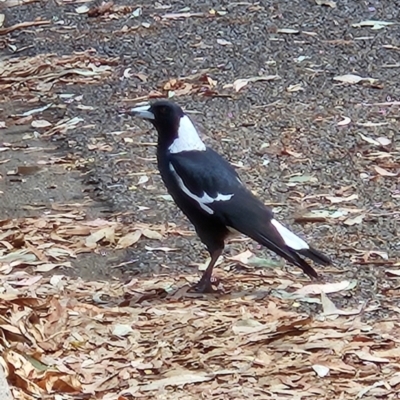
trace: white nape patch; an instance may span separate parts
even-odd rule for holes
[[[210,214],[214,214],[214,210],[206,205],[218,201],[227,201],[231,199],[235,194],[218,194],[217,197],[213,198],[204,192],[202,196],[200,197],[192,193],[185,185],[183,181],[174,168],[172,164],[170,164],[170,170],[175,176],[178,182],[178,184],[182,191],[188,196],[198,202],[201,208]]]
[[[172,153],[179,153],[185,151],[205,151],[206,147],[202,140],[201,140],[197,131],[192,122],[188,116],[184,115],[180,120],[178,131],[178,136],[171,145],[168,150]]]
[[[286,245],[292,249],[295,250],[309,249],[309,247],[307,243],[281,224],[276,220],[272,218],[271,223],[274,227],[275,227],[279,234],[282,238]]]

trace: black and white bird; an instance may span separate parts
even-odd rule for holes
[[[309,245],[275,219],[273,212],[267,207],[245,187],[235,170],[222,156],[204,144],[190,119],[177,104],[163,100],[155,102],[151,105],[139,106],[130,110],[130,114],[149,120],[158,132],[157,158],[159,171],[167,189],[177,205],[193,224],[198,235],[209,251],[211,259],[207,268],[196,287],[199,292],[213,292],[211,279],[214,266],[224,248],[224,242],[233,230],[241,232],[303,270],[308,276],[316,278],[318,273],[301,257],[306,256],[318,264],[327,265],[332,264],[329,258]]]

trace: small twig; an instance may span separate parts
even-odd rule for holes
[[[380,106],[384,107],[388,106],[399,105],[400,107],[400,101],[393,101],[391,102],[372,103],[365,103],[359,104],[362,106],[371,107],[376,106]]]
[[[51,21],[29,21],[31,22],[27,22],[19,23],[7,28],[4,28],[0,29],[0,35],[4,35],[19,29],[21,29],[33,26],[47,25],[51,24]]]

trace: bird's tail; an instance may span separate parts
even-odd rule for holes
[[[301,268],[308,276],[317,278],[318,274],[306,260],[302,256],[309,258],[318,264],[327,265],[331,264],[331,260],[325,255],[311,247],[307,243],[276,220],[272,211],[250,193],[243,192],[241,198],[238,194],[232,201],[232,206],[226,214],[226,225],[231,227],[248,236],[262,245],[268,248],[291,263]]]
[[[314,254],[310,249],[295,250],[284,244],[279,244],[272,242],[271,238],[261,235],[257,241],[285,259],[289,262],[297,266],[303,270],[303,272],[311,278],[318,278],[318,274],[315,270],[307,261],[302,258],[299,254],[306,256],[310,258],[317,263],[321,264],[322,262],[316,261],[316,257],[311,257],[307,254]],[[321,254],[323,258],[329,261],[329,259]],[[315,251],[319,254],[319,252]]]
[[[315,263],[323,265],[329,265],[333,262],[330,259],[319,251],[311,247],[307,248],[309,249],[303,249],[296,251],[300,254],[314,261]]]
[[[291,263],[301,268],[305,274],[312,278],[317,278],[318,274],[310,264],[300,256],[309,258],[318,264],[325,265],[331,264],[331,260],[326,256],[317,250],[308,245],[305,241],[296,235],[277,221],[272,216],[267,223],[261,223],[251,226],[242,220],[242,224],[234,226],[235,228],[255,240],[262,245],[268,248]]]

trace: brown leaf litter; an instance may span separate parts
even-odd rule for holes
[[[147,278],[133,279],[125,285],[120,282],[87,282],[55,273],[47,277],[40,275],[59,266],[69,266],[69,260],[81,252],[97,251],[106,245],[121,248],[133,245],[144,237],[151,240],[161,240],[165,235],[180,233],[174,226],[151,226],[137,223],[127,226],[118,221],[122,218],[87,220],[83,212],[66,207],[62,213],[47,213],[40,217],[1,221],[0,290],[0,324],[2,355],[0,360],[5,367],[15,397],[23,399],[62,399],[117,399],[140,398],[186,399],[202,397],[212,399],[232,399],[248,397],[320,399],[329,396],[336,398],[395,398],[400,389],[400,347],[397,339],[400,333],[400,323],[396,320],[365,322],[361,319],[363,312],[377,308],[339,309],[326,294],[351,290],[352,282],[303,285],[281,270],[264,270],[259,274],[242,273],[227,274],[222,267],[218,274],[224,274],[224,293],[206,297],[189,291],[188,275],[156,275]],[[298,302],[303,299],[321,304],[322,310],[314,317],[298,312]],[[247,251],[235,257],[244,265],[255,256]],[[244,290],[237,293],[238,281]]]
[[[26,399],[54,399],[56,395],[66,399],[120,399],[138,397],[148,399],[229,398],[262,396],[266,398],[283,398],[298,395],[302,398],[320,398],[332,392],[345,397],[393,395],[399,390],[400,353],[397,342],[399,324],[395,321],[363,323],[360,316],[365,307],[358,310],[340,310],[324,294],[348,290],[351,282],[304,286],[282,271],[263,269],[261,274],[227,274],[222,267],[218,274],[224,274],[224,294],[207,297],[189,292],[188,275],[157,275],[147,278],[133,279],[125,285],[120,282],[86,282],[66,277],[54,269],[59,266],[70,267],[70,259],[82,252],[100,251],[104,247],[126,248],[145,238],[158,241],[168,234],[185,234],[172,225],[123,224],[121,216],[108,219],[87,220],[80,208],[66,205],[37,217],[1,221],[0,282],[0,322],[2,358],[15,397]],[[297,312],[298,301],[320,295],[321,313],[314,318]],[[248,251],[235,257],[245,265],[255,258]],[[245,289],[241,292],[234,292],[238,282]],[[54,271],[52,276],[43,276],[47,271]],[[275,287],[274,295],[268,294]]]
[[[109,58],[99,57],[86,50],[86,52],[76,53],[72,55],[60,56],[53,54],[42,54],[31,57],[21,57],[8,59],[6,62],[0,62],[0,87],[2,91],[10,90],[18,86],[20,94],[22,84],[28,89],[42,92],[48,92],[52,87],[54,83],[78,83],[83,84],[97,82],[101,79],[110,75],[116,62],[116,58]]]
[[[400,325],[398,321],[367,323],[361,321],[359,315],[340,315],[333,321],[321,313],[314,318],[298,313],[289,302],[272,297],[256,302],[251,293],[237,297],[233,295],[205,298],[177,296],[179,279],[166,276],[136,281],[125,287],[120,283],[89,282],[54,276],[31,284],[16,291],[12,284],[4,285],[0,297],[0,324],[3,352],[1,360],[6,369],[16,399],[54,399],[56,395],[68,399],[111,399],[140,398],[186,399],[205,398],[211,399],[264,398],[287,398],[320,399],[329,396],[336,398],[395,398],[400,389],[400,348],[398,344]],[[126,302],[128,290],[149,295],[140,303]],[[96,293],[107,294],[110,300],[98,302]]]
[[[1,232],[0,239],[2,249],[0,253],[0,272],[7,274],[17,267],[32,266],[36,272],[46,272],[58,266],[70,267],[70,258],[74,258],[81,253],[95,251],[104,246],[111,245],[120,250],[131,246],[137,242],[142,236],[154,240],[161,240],[166,232],[177,232],[174,228],[174,224],[153,226],[139,223],[128,226],[113,220],[98,219],[91,221],[87,221],[83,212],[75,209],[74,211],[44,215],[40,217],[25,218],[0,221]]]

